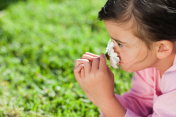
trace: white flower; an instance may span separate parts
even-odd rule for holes
[[[114,42],[110,39],[107,46],[106,51],[106,56],[108,60],[109,58],[111,66],[116,69],[118,68],[119,60],[120,60],[117,53],[115,53],[113,47],[114,49]]]

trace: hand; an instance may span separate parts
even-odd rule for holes
[[[80,58],[85,59],[86,59],[90,61],[91,62],[94,60],[92,59],[99,58],[100,58],[100,56],[92,53],[87,52]]]
[[[92,59],[99,58],[100,58],[100,56],[92,53],[86,52],[86,53],[82,55],[81,59],[77,59],[75,63],[75,68],[79,66],[79,65],[83,67],[83,64],[87,62],[91,62],[94,60]],[[80,70],[80,75],[84,76],[84,74],[85,74],[83,69]]]
[[[95,56],[88,54],[86,54],[81,57],[84,59],[78,60],[76,61],[75,65],[74,74],[76,79],[80,85],[87,96],[93,103],[99,107],[104,101],[111,100],[113,97],[114,99],[114,76],[110,69],[109,68],[106,63],[106,58],[104,54],[101,54],[100,58],[96,58],[99,56]],[[86,59],[83,58],[88,58]]]

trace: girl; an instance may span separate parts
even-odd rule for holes
[[[89,53],[85,53],[82,58],[76,60],[74,72],[75,77],[87,96],[96,106],[100,108],[102,116],[111,117],[176,117],[176,0],[108,0],[99,13],[99,19],[104,21],[107,31],[114,43],[114,51],[119,55],[121,68],[128,72],[135,72],[132,81],[132,86],[131,91],[120,96],[114,94],[114,78],[113,74],[108,67],[106,63],[106,59],[104,53],[100,56]]]

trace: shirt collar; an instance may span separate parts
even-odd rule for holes
[[[176,64],[176,55],[174,61],[173,65]]]
[[[172,66],[165,72],[168,72],[175,71],[176,73],[176,54],[174,60],[174,61]]]

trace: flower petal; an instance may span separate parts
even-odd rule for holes
[[[114,51],[114,42],[110,39],[107,46],[106,50],[106,54],[107,52],[110,58],[110,62],[112,67],[116,69],[117,68],[119,67],[117,66],[119,63],[119,58],[117,53],[115,52]]]

